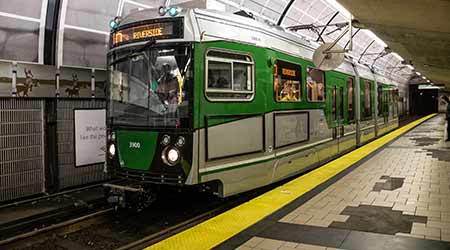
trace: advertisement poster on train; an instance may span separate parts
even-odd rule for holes
[[[105,109],[74,109],[74,122],[75,134],[74,132],[75,140],[75,167],[87,166],[105,162],[106,142],[106,113]]]
[[[59,89],[60,97],[91,97],[91,81],[92,73],[91,69],[66,67],[60,67],[60,80]]]
[[[308,135],[309,131],[308,129],[309,117],[307,112],[296,112],[298,113],[278,114],[275,115],[275,146],[280,147],[308,140]]]
[[[0,62],[0,96],[11,96],[12,94],[12,63],[6,62]]]
[[[56,83],[55,78],[56,70],[54,66],[42,65],[37,64],[33,64],[17,63],[17,73],[16,92],[18,97],[54,97],[56,89]]]

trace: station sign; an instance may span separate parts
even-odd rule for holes
[[[126,27],[113,32],[111,35],[111,47],[115,47],[123,44],[135,42],[152,39],[166,39],[183,38],[183,18],[172,18],[168,19],[159,19],[151,20],[143,24],[137,24],[132,26],[128,25]]]

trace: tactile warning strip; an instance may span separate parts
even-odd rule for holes
[[[422,118],[408,124],[349,153],[289,182],[247,202],[206,221],[155,244],[146,248],[146,250],[182,250],[195,249],[197,250],[210,249],[218,245],[261,220],[324,182],[328,180],[388,143],[423,122],[435,116],[434,114]]]

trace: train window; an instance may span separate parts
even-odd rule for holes
[[[354,98],[354,79],[350,77],[348,78],[347,79],[347,94],[348,104],[347,102],[348,108],[348,120],[350,121],[354,120],[354,104],[353,106]]]
[[[389,106],[388,97],[388,93],[387,91],[383,91],[383,107],[385,115],[387,115],[389,112]]]
[[[248,101],[252,99],[254,95],[254,64],[253,59],[249,55],[232,52],[215,50],[211,50],[207,52],[206,59],[206,95],[209,100],[220,101]]]
[[[337,103],[336,100],[336,87],[335,85],[332,89],[332,116],[333,120],[337,120],[337,112],[336,107]]]
[[[371,86],[372,85],[370,81],[368,80],[364,80],[364,118],[368,118],[372,116],[372,105]]]
[[[247,64],[238,63],[234,63],[233,66],[233,90],[236,91],[252,91],[252,85],[251,78],[247,77],[250,71],[251,72],[252,71],[251,66]]]
[[[383,102],[384,100],[383,95],[382,86],[380,83],[377,87],[377,91],[378,99],[377,97],[378,103],[378,116],[383,116]]]
[[[301,98],[301,66],[287,62],[278,60],[274,65],[274,77],[273,79],[275,99],[278,102],[299,102]]]
[[[340,97],[339,104],[339,119],[343,119],[344,117],[344,89],[345,88],[341,87],[339,89],[339,99]]]
[[[310,102],[323,102],[325,99],[325,76],[323,71],[309,67],[307,69],[307,100]]]
[[[232,88],[231,82],[232,70],[232,64],[227,62],[218,62],[212,61],[208,63],[208,88],[215,89],[227,89],[231,90]]]

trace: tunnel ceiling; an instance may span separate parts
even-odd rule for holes
[[[361,0],[338,0],[362,22],[384,39],[393,50],[412,62],[417,69],[436,83],[450,83],[449,67],[450,63],[450,41],[449,34],[450,16],[449,1],[430,0],[423,3],[419,0],[406,1],[392,0],[365,1]],[[139,9],[156,8],[168,2],[164,0],[63,0],[59,16],[56,60],[58,65],[67,66],[105,68],[107,47],[109,33],[108,22],[117,15],[122,16]],[[256,18],[276,24],[287,29],[292,26],[303,25],[312,25],[310,29],[297,30],[294,34],[312,41],[317,41],[320,32],[324,42],[333,42],[344,29],[335,26],[323,27],[326,23],[341,23],[347,21],[346,12],[334,4],[336,0],[172,0],[169,4],[174,5],[190,3],[194,5],[231,12],[243,10],[252,13]],[[0,41],[4,46],[0,52],[0,59],[43,63],[45,38],[44,40],[47,0],[36,0],[32,8],[22,8],[20,4],[11,5],[4,1],[0,0]],[[353,49],[348,55],[399,83],[407,83],[413,73],[410,68],[406,67],[394,53],[385,53],[385,45],[367,30],[359,30],[354,28]],[[343,48],[348,42],[348,35],[338,42]],[[30,2],[26,0],[16,0],[21,3]],[[86,38],[90,41],[87,45]]]
[[[412,0],[408,1],[396,0],[379,0],[375,1],[359,0],[339,0],[337,1],[350,11],[355,17],[359,21],[365,25],[386,42],[390,48],[400,54],[406,61],[410,61],[418,71],[424,74],[432,81],[437,84],[445,84],[449,89],[450,85],[450,1],[446,0]]]
[[[335,0],[213,0],[213,2],[217,2],[224,5],[224,10],[234,12],[240,10],[244,10],[252,13],[255,17],[259,17],[286,28],[298,25],[312,25],[311,29],[301,29],[294,33],[309,40],[318,41],[318,34],[322,33],[323,42],[333,42],[341,33],[344,30],[335,26],[322,27],[328,23],[340,23],[348,21],[347,13],[331,3]],[[403,65],[399,59],[391,53],[384,53],[384,44],[378,40],[367,30],[359,30],[355,28],[353,31],[354,37],[353,39],[354,43],[353,50],[347,54],[355,59],[355,60],[372,67],[375,71],[388,77],[399,83],[407,83],[413,73],[406,65]],[[347,44],[348,40],[347,34],[337,43],[343,47]]]

